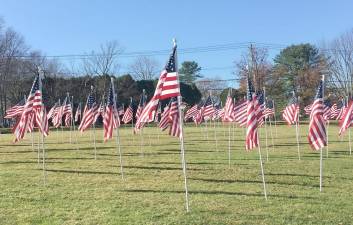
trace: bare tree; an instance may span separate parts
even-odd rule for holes
[[[329,76],[328,75],[329,86],[333,88],[339,95],[347,96],[352,93],[353,83],[353,29],[341,35],[328,44],[323,44],[323,48],[322,50],[324,54],[328,60],[329,70],[328,72]]]
[[[239,82],[241,91],[245,91],[246,87],[246,82],[248,75],[253,79],[255,88],[257,90],[262,89],[265,85],[265,83],[269,76],[271,71],[272,65],[268,61],[268,50],[265,48],[258,48],[255,46],[251,45],[248,52],[242,54],[241,59],[235,62],[236,69],[235,73],[234,73]]]
[[[201,92],[202,96],[208,96],[209,94],[216,95],[218,96],[227,86],[228,88],[227,82],[218,77],[213,77],[215,78],[206,78],[198,80],[195,83],[200,92]]]
[[[119,67],[118,60],[119,55],[121,55],[123,51],[123,49],[119,44],[117,41],[111,41],[100,46],[100,50],[98,52],[94,51],[91,52],[87,58],[86,56],[83,60],[83,71],[88,75],[93,76],[97,75],[100,76],[109,75],[113,75],[117,73]]]
[[[150,57],[144,56],[139,56],[129,67],[130,72],[133,77],[137,80],[150,80],[155,78],[158,73],[159,66],[158,62],[154,59]]]

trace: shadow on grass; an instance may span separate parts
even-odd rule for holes
[[[261,193],[253,193],[239,192],[219,191],[203,191],[199,190],[201,191],[190,191],[187,193],[192,194],[196,194],[215,195],[219,195],[242,196],[246,196],[259,197],[264,198],[264,195]],[[122,190],[122,192],[141,193],[163,193],[180,194],[184,194],[185,192],[186,191],[170,190],[162,190],[142,189],[131,189],[127,190]],[[294,199],[298,199],[302,198],[307,199],[316,199],[316,198],[308,196],[303,196],[285,195],[281,195],[269,194],[266,196],[270,197],[287,198]]]
[[[223,180],[215,179],[194,178],[188,178],[191,180],[208,182],[221,183],[253,183],[262,184],[262,181],[260,180],[231,180],[227,179]],[[266,181],[266,184],[270,184],[287,185],[301,186],[308,187],[317,187],[317,185],[312,185],[296,183],[290,183],[274,181]]]
[[[7,161],[5,162],[0,162],[0,164],[38,164],[38,161]],[[57,164],[61,163],[65,163],[61,161],[52,162],[48,161],[50,162],[46,162],[50,164],[55,163],[59,163]]]
[[[120,173],[118,172],[111,172],[95,171],[90,171],[76,170],[72,170],[56,169],[47,169],[45,170],[49,172],[66,173],[71,173],[76,174],[74,173],[81,174],[101,174],[116,175],[120,175]],[[40,170],[42,169],[38,169],[36,170]],[[130,173],[129,175],[131,175]]]
[[[204,162],[187,162],[187,165],[230,165],[227,163],[222,163],[214,162],[216,163]],[[164,165],[162,164],[173,165],[179,165],[182,163],[178,162],[153,162],[150,164]],[[241,163],[237,163],[233,165],[250,165],[248,164],[243,164],[245,163],[239,164]]]
[[[182,170],[182,167],[159,167],[153,166],[149,167],[145,166],[124,166],[124,168],[136,169],[140,169],[155,170],[178,170],[178,171]],[[202,168],[203,169],[194,168],[189,168],[186,170],[197,171],[211,170],[212,169],[208,169]]]

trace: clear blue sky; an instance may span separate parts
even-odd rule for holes
[[[171,39],[176,36],[179,48],[186,48],[228,43],[251,42],[271,43],[284,45],[307,42],[317,44],[324,40],[330,40],[353,27],[353,1],[313,1],[306,0],[286,1],[267,0],[263,1],[245,1],[219,0],[215,1],[197,0],[192,1],[140,0],[108,1],[90,0],[52,0],[48,1],[38,0],[0,0],[0,14],[8,25],[24,35],[26,41],[32,48],[42,50],[46,55],[79,54],[98,48],[100,44],[110,40],[118,40],[127,52],[150,50],[162,50],[171,48]],[[179,62],[185,60],[195,60],[204,68],[212,68],[202,71],[206,76],[213,77],[232,78],[230,67],[245,49],[224,51],[184,54],[179,54]],[[133,59],[124,57],[121,72],[125,71],[124,67]],[[166,56],[156,56],[162,67],[166,59]],[[279,50],[271,50],[270,57],[274,56]]]

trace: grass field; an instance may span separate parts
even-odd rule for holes
[[[337,135],[339,127],[330,124],[329,137],[329,155],[324,154],[324,169],[323,192],[319,193],[319,153],[310,150],[306,140],[307,126],[301,126],[301,145],[302,160],[298,160],[294,127],[278,126],[278,136],[274,138],[275,147],[268,147],[269,158],[266,162],[266,154],[264,128],[260,131],[262,150],[268,193],[268,201],[264,198],[257,150],[247,153],[244,149],[244,129],[236,128],[231,143],[231,164],[228,166],[228,127],[208,128],[208,139],[205,131],[191,126],[185,128],[185,140],[190,206],[190,213],[185,212],[183,175],[181,169],[180,150],[178,140],[160,132],[154,127],[144,129],[143,148],[140,148],[140,135],[132,135],[131,129],[124,128],[120,129],[125,177],[124,182],[120,175],[120,167],[115,140],[102,144],[102,130],[97,129],[97,159],[95,160],[90,131],[78,136],[79,145],[70,144],[70,132],[52,131],[45,144],[46,150],[47,185],[43,185],[42,163],[38,164],[36,147],[32,150],[30,134],[18,144],[11,144],[13,136],[9,134],[0,136],[0,224],[177,224],[342,224],[353,224],[353,159],[349,154],[348,139],[346,135],[341,141]],[[217,148],[214,140],[215,130],[218,139]],[[38,134],[33,134],[37,144]]]

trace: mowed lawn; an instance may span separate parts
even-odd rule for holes
[[[184,184],[178,140],[152,127],[144,128],[142,148],[140,135],[132,135],[131,128],[120,128],[125,180],[121,178],[119,161],[115,139],[106,143],[102,142],[103,133],[101,129],[96,129],[97,145],[97,157],[95,161],[91,130],[78,135],[78,145],[75,144],[75,133],[72,133],[72,144],[70,144],[70,131],[52,130],[45,142],[46,153],[47,185],[43,185],[42,161],[38,165],[37,146],[32,150],[31,135],[27,135],[26,139],[16,144],[12,144],[13,134],[0,135],[0,224],[189,224],[353,224],[353,157],[349,155],[348,134],[340,140],[337,125],[330,125],[329,134],[329,153],[326,159],[326,148],[324,154],[324,167],[323,192],[319,193],[319,152],[310,151],[307,141],[307,125],[301,126],[301,162],[298,158],[294,127],[278,126],[278,137],[272,126],[275,146],[271,146],[271,135],[268,127],[268,162],[266,158],[265,135],[263,127],[260,131],[261,142],[268,196],[268,201],[264,201],[258,151],[246,152],[244,148],[244,129],[240,128],[231,129],[231,161],[228,165],[228,126],[208,127],[208,141],[205,128],[199,128],[189,125],[185,129],[185,145],[190,205],[190,213],[185,212]],[[34,133],[34,139],[37,144],[38,134]],[[215,133],[218,141],[216,146]]]

